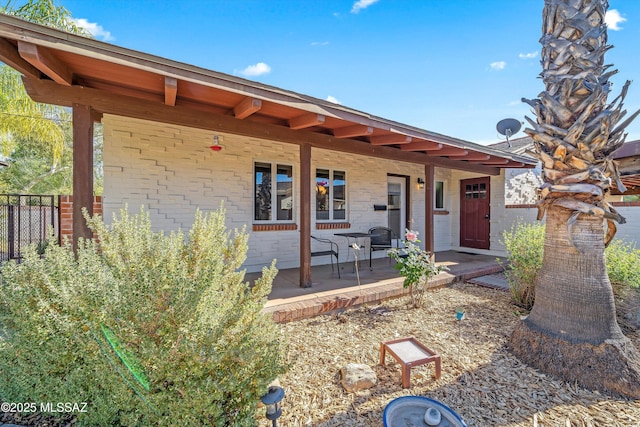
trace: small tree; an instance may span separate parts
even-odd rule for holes
[[[87,425],[253,425],[256,406],[268,383],[284,370],[279,332],[272,320],[261,311],[277,271],[274,266],[264,269],[262,278],[252,286],[243,281],[244,272],[239,270],[246,256],[248,235],[243,232],[228,233],[224,225],[223,210],[206,215],[198,213],[187,237],[179,231],[167,235],[152,232],[148,213],[130,216],[123,210],[109,227],[96,218],[88,220],[100,243],[83,241],[75,257],[71,247],[49,244],[42,258],[32,247],[21,264],[11,262],[4,266],[0,276],[0,332],[0,391],[0,400],[16,402],[88,402],[87,413],[78,413],[78,422]]]

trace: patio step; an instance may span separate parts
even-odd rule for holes
[[[328,314],[367,303],[379,303],[385,300],[399,297],[409,294],[409,289],[403,287],[403,278],[399,277],[359,286],[355,286],[293,297],[270,300],[266,303],[263,312],[272,314],[275,323],[284,323],[314,317],[319,315]],[[429,281],[428,288],[434,288],[443,287],[458,281],[465,281],[478,277],[504,271],[500,265],[496,264],[455,272],[442,272]]]

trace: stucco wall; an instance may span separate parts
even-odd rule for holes
[[[149,212],[155,230],[189,229],[197,208],[205,211],[217,209],[223,200],[227,211],[227,226],[232,229],[246,226],[250,235],[246,266],[248,271],[256,271],[276,257],[279,269],[299,266],[299,229],[282,231],[252,231],[253,201],[253,161],[280,162],[293,165],[295,221],[299,228],[299,149],[297,145],[221,133],[223,150],[217,153],[209,149],[214,132],[110,115],[105,115],[103,119],[104,129],[104,213],[107,221],[127,203],[130,211],[137,211],[143,205]],[[341,153],[318,149],[312,149],[312,168],[330,168],[346,171],[350,231],[367,231],[371,226],[386,225],[386,211],[374,211],[373,204],[387,204],[387,174],[410,175],[411,216],[415,229],[424,235],[424,204],[425,190],[418,189],[416,183],[417,177],[424,177],[424,167],[420,165]],[[346,256],[346,241],[332,234],[345,230],[317,230],[315,224],[315,204],[312,203],[312,234],[333,239],[341,243],[341,262]],[[328,257],[313,257],[313,264],[330,262]],[[374,256],[385,256],[380,250]]]

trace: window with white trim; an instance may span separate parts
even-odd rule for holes
[[[316,220],[325,221],[345,221],[347,208],[346,177],[346,172],[337,170],[325,169],[316,169]]]
[[[435,198],[435,202],[434,206],[436,210],[441,210],[445,209],[444,188],[444,182],[442,181],[435,181],[435,190],[434,194]]]
[[[293,208],[294,204],[293,191],[293,167],[290,165],[285,165],[277,163],[254,162],[254,222],[289,222],[293,221],[294,215]]]

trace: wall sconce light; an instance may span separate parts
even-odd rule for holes
[[[266,407],[266,418],[272,421],[272,426],[275,427],[277,426],[277,420],[282,414],[282,410],[280,404],[285,395],[283,388],[276,386],[272,386],[268,388],[268,393],[261,397],[261,401]]]
[[[213,138],[213,146],[212,144],[209,148],[214,151],[220,151],[222,150],[222,146],[220,144],[222,137],[217,135],[214,135]]]
[[[417,180],[417,182],[419,189],[424,189],[425,185],[425,181],[420,177],[418,177]]]

